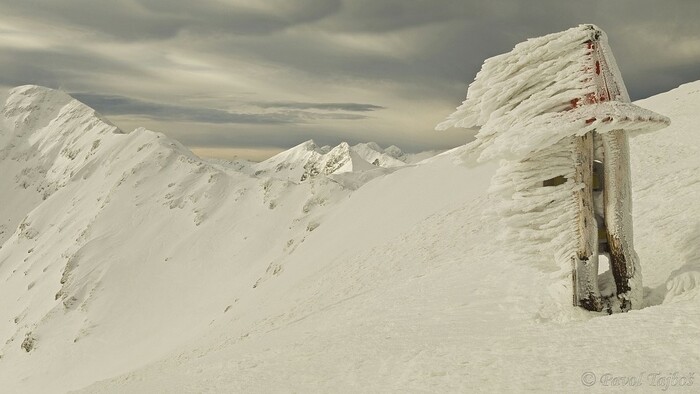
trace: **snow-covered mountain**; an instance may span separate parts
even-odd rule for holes
[[[384,150],[372,143],[321,149],[309,141],[259,164],[204,161],[164,135],[141,129],[125,134],[89,108],[58,91],[28,85],[10,91],[0,121],[0,385],[6,392],[276,392],[499,391],[528,390],[583,391],[582,374],[633,376],[650,373],[687,375],[700,369],[699,311],[700,255],[700,139],[695,128],[700,110],[700,81],[643,101],[641,105],[669,116],[673,124],[667,129],[632,139],[635,239],[643,270],[647,308],[620,315],[602,316],[571,308],[552,285],[555,267],[528,266],[494,242],[498,228],[482,218],[493,202],[486,191],[497,165],[464,163],[462,146],[419,163],[393,146]]]
[[[375,142],[363,143],[351,146],[344,141],[337,146],[332,148],[328,146],[318,147],[313,141],[309,140],[290,149],[282,152],[262,162],[252,166],[256,175],[265,175],[302,182],[320,175],[330,175],[351,172],[358,172],[374,170],[378,168],[392,168],[404,166],[409,162],[411,156],[404,154],[397,146],[392,146],[384,150]]]

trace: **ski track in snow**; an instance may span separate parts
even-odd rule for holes
[[[500,229],[482,217],[494,201],[486,192],[497,165],[462,164],[463,147],[415,164],[401,165],[387,158],[387,167],[367,167],[369,154],[401,160],[395,150],[367,152],[369,145],[355,147],[360,165],[343,173],[323,174],[299,181],[310,156],[315,163],[341,162],[347,155],[330,160],[326,150],[307,144],[265,163],[207,163],[164,136],[142,129],[126,134],[98,121],[87,107],[74,107],[70,129],[58,122],[43,129],[70,100],[60,93],[37,89],[44,102],[29,94],[28,105],[14,110],[0,128],[0,179],[3,185],[0,236],[0,381],[7,392],[309,392],[473,392],[526,391],[585,392],[580,376],[588,371],[626,376],[646,372],[700,372],[700,313],[697,307],[700,272],[700,140],[696,127],[700,104],[699,81],[639,103],[672,118],[672,126],[661,131],[632,138],[635,240],[642,265],[648,308],[620,315],[600,316],[561,305],[549,288],[557,279],[542,268],[519,263],[518,256],[502,249],[495,239]],[[36,112],[42,104],[41,118],[15,124],[12,117]],[[31,352],[20,348],[31,336]]]

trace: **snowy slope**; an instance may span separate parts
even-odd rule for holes
[[[218,312],[235,298],[236,289],[248,288],[272,274],[276,257],[290,253],[318,224],[325,205],[348,194],[336,183],[324,178],[290,189],[288,181],[262,177],[257,178],[204,163],[176,142],[142,128],[126,135],[100,120],[93,111],[60,92],[34,87],[24,87],[14,90],[4,111],[3,138],[10,141],[3,150],[3,206],[9,234],[0,250],[0,297],[2,352],[0,381],[21,382],[31,370],[39,371],[51,381],[63,380],[66,389],[85,382],[80,379],[111,376],[115,371],[126,371],[167,351],[175,344],[196,336],[207,326],[211,310]],[[58,362],[77,367],[68,372],[50,367]],[[97,363],[84,356],[91,352],[109,357]],[[168,333],[157,328],[167,321]]]
[[[674,123],[668,128],[651,134],[638,136],[631,143],[631,162],[634,175],[635,198],[634,217],[638,252],[645,263],[644,268],[645,285],[655,289],[654,295],[665,298],[665,302],[696,298],[700,287],[700,126],[700,81],[684,85],[670,92],[639,101],[640,105],[651,108],[670,117]]]
[[[584,372],[630,376],[652,371],[685,374],[700,370],[698,287],[700,192],[700,140],[695,129],[700,111],[700,82],[643,101],[643,106],[672,117],[671,128],[632,139],[635,207],[635,239],[643,268],[649,308],[613,316],[599,316],[559,304],[550,272],[524,264],[494,243],[498,229],[482,217],[491,204],[487,189],[497,165],[461,164],[462,147],[419,163],[376,174],[365,184],[365,172],[314,176],[305,182],[263,171],[257,176],[199,160],[172,140],[144,130],[122,135],[107,125],[87,129],[88,116],[66,131],[66,141],[80,141],[75,159],[56,157],[45,160],[46,174],[64,174],[58,178],[31,173],[32,186],[59,179],[54,192],[43,201],[35,186],[23,189],[13,175],[3,178],[3,200],[18,192],[38,197],[7,199],[19,208],[3,208],[12,226],[0,252],[0,384],[10,392],[159,392],[488,392],[533,390],[563,392],[591,391],[581,383]],[[65,143],[58,126],[49,130],[20,127],[11,115],[0,137],[26,142],[24,154],[11,147],[0,165],[14,175],[35,164],[24,156],[42,158],[47,141]],[[85,158],[96,138],[102,140],[90,166]],[[278,160],[270,170],[295,160],[290,157]],[[54,109],[45,118],[63,120]],[[345,176],[354,187],[347,187],[337,176]],[[52,168],[71,168],[67,174]]]

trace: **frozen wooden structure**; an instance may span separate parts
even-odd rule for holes
[[[499,218],[505,225],[504,238],[517,254],[543,267],[553,258],[558,265],[560,277],[570,284],[574,305],[593,311],[626,311],[641,306],[643,297],[640,265],[633,246],[632,213],[628,134],[652,131],[669,125],[669,119],[631,103],[608,43],[605,33],[594,25],[582,25],[565,31],[529,40],[519,44],[510,52],[486,60],[475,80],[469,87],[466,100],[437,129],[452,127],[480,127],[475,141],[470,144],[470,153],[477,154],[480,161],[501,159],[501,165],[492,182],[492,189],[504,196],[497,209]],[[608,257],[615,286],[613,294],[601,295],[598,283],[598,262],[600,254]]]

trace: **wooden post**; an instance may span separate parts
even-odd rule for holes
[[[631,178],[628,137],[626,130],[616,130],[600,135],[603,149],[604,183],[603,192],[605,229],[609,252],[610,267],[615,281],[617,297],[621,311],[625,312],[633,308],[639,308],[643,298],[643,291],[640,265],[633,244]],[[618,81],[612,70],[600,43],[596,40],[589,48],[593,50],[595,64],[591,66],[595,73],[593,78],[597,81],[594,102],[614,101],[629,102],[622,81]]]
[[[594,154],[593,133],[588,133],[580,137],[576,137],[574,156],[575,167],[574,182],[581,188],[576,190],[575,197],[578,203],[577,222],[578,242],[576,254],[573,258],[573,274],[574,306],[580,306],[591,311],[602,311],[602,304],[597,282],[598,266],[598,245],[597,228],[593,198],[593,164]]]
[[[604,164],[604,204],[606,231],[609,249],[610,267],[615,281],[617,297],[621,311],[627,311],[633,308],[639,308],[643,298],[641,271],[638,259],[633,246],[632,209],[628,138],[626,132],[622,130],[617,130],[602,135],[603,148],[605,157]]]

